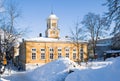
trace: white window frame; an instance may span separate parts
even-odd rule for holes
[[[32,53],[32,54],[32,58],[31,56],[32,60],[36,60],[36,59],[36,53]],[[33,54],[34,54],[35,54],[34,56]]]
[[[62,57],[62,53],[58,53],[58,58],[61,58]]]
[[[41,52],[45,51],[45,48],[41,48],[40,50]]]
[[[32,52],[36,52],[36,48],[32,48],[31,50]]]
[[[66,48],[65,49],[65,53],[67,58],[71,57],[70,56],[69,50],[70,51],[68,47]]]
[[[62,48],[58,48],[58,52],[61,52],[62,50]]]
[[[54,49],[52,48],[49,49],[50,52],[54,52]]]
[[[75,47],[73,50],[73,59],[76,59],[77,55],[76,57],[77,53]]]
[[[46,58],[45,55],[45,48],[41,48],[40,51],[40,59],[44,60]]]
[[[62,56],[62,48],[58,48],[58,58],[61,58]]]
[[[49,49],[50,53],[49,54],[49,59],[52,59],[50,60],[54,59],[54,50],[51,46]]]
[[[31,49],[31,58],[32,60],[36,60],[37,58],[36,48],[33,48]],[[33,54],[36,54],[33,56]],[[35,57],[34,56],[35,56]],[[34,57],[34,58],[33,57]]]
[[[73,59],[76,59],[76,53],[73,53]]]
[[[66,52],[66,57],[69,58],[70,57],[68,52],[67,54]]]
[[[54,54],[52,53],[51,52],[49,56],[51,56],[48,58],[53,59],[54,59]]]
[[[41,59],[44,60],[45,58],[45,53],[41,53]]]
[[[65,48],[65,51],[68,52],[69,52],[69,48]]]
[[[84,57],[84,52],[83,48],[80,48],[80,57],[81,61]],[[81,56],[81,55],[82,55],[82,56]],[[82,59],[81,58],[82,57]]]

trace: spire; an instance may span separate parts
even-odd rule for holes
[[[51,8],[51,14],[55,14],[53,12],[53,5]]]
[[[53,14],[53,10],[51,10],[51,14]]]

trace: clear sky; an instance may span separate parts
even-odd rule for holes
[[[75,26],[75,22],[79,19],[80,22],[83,18],[85,14],[86,15],[88,12],[92,12],[97,14],[101,14],[101,15],[105,12],[106,8],[105,6],[102,6],[103,2],[104,4],[106,0],[17,0],[20,4],[22,12],[22,17],[18,23],[19,25],[19,27],[23,28],[27,27],[29,28],[29,32],[26,34],[28,38],[29,37],[36,37],[41,33],[42,33],[44,37],[45,35],[45,31],[47,27],[46,26],[46,21],[47,17],[51,14],[51,10],[53,10],[54,14],[56,14],[57,17],[59,17],[59,25],[60,33],[60,37],[63,37],[70,34],[70,28],[73,28]]]

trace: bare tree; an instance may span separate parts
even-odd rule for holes
[[[4,51],[2,52],[5,52],[6,56],[10,59],[12,58],[11,50],[12,48],[16,43],[18,39],[19,38],[20,38],[23,33],[23,31],[19,29],[17,29],[17,24],[16,23],[21,14],[20,11],[20,9],[17,3],[11,0],[8,2],[6,2],[5,7],[5,11],[7,12],[4,13],[4,17],[1,24],[1,28],[4,32],[4,40],[2,42],[2,47],[4,47]]]
[[[116,50],[120,50],[120,33],[117,33],[117,35],[116,33],[112,39],[112,49]]]
[[[82,60],[83,62],[83,55],[79,55],[83,53],[79,53],[81,52],[80,49],[81,48],[84,46],[81,44],[81,40],[83,40],[83,35],[82,28],[80,26],[81,23],[77,21],[77,23],[75,25],[74,29],[75,30],[71,29],[71,39],[73,42],[77,50],[77,61],[79,65]],[[83,51],[83,50],[82,49],[82,51]]]
[[[112,45],[113,49],[120,49],[119,45],[120,47],[120,41],[119,43],[120,39],[120,0],[107,0],[107,1],[104,5],[108,7],[108,12],[105,13],[105,15],[107,19],[107,23],[109,28],[111,24],[114,23],[115,24],[114,27],[112,34],[115,36],[112,38],[112,42],[113,44]]]
[[[104,5],[108,7],[108,12],[105,13],[106,18],[107,18],[108,25],[109,27],[111,23],[114,22],[115,24],[115,25],[114,29],[113,34],[115,34],[119,32],[120,32],[120,0],[107,0],[107,1]]]
[[[98,42],[99,37],[103,36],[103,33],[105,33],[106,24],[106,20],[103,18],[99,16],[101,15],[96,15],[93,13],[89,13],[86,15],[85,16],[82,22],[82,23],[84,27],[84,28],[90,39],[90,44],[91,48],[93,51],[94,57],[95,55],[96,51],[95,53],[96,46],[97,40]]]

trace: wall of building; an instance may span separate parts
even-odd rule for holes
[[[67,42],[34,42],[36,41],[32,42],[28,41],[26,43],[25,41],[20,49],[22,52],[20,53],[22,53],[20,58],[22,58],[21,61],[21,63],[25,64],[23,66],[27,68],[26,64],[27,65],[33,65],[35,66],[47,63],[52,61],[58,59],[58,48],[62,49],[61,50],[62,57],[66,57],[66,48],[70,49],[69,50],[69,58],[74,61],[77,61],[78,56],[77,54],[77,50],[76,51],[76,59],[73,59],[73,49],[78,49],[76,47],[73,43]],[[87,59],[87,44],[85,43],[86,44],[82,44],[83,51],[83,55],[84,59]],[[36,49],[36,59],[32,59],[32,49]],[[41,59],[41,49],[45,49],[45,59]],[[53,57],[55,58],[51,59],[50,58],[50,48],[53,48],[54,51],[53,52],[54,56]],[[81,44],[80,45],[81,47]]]

